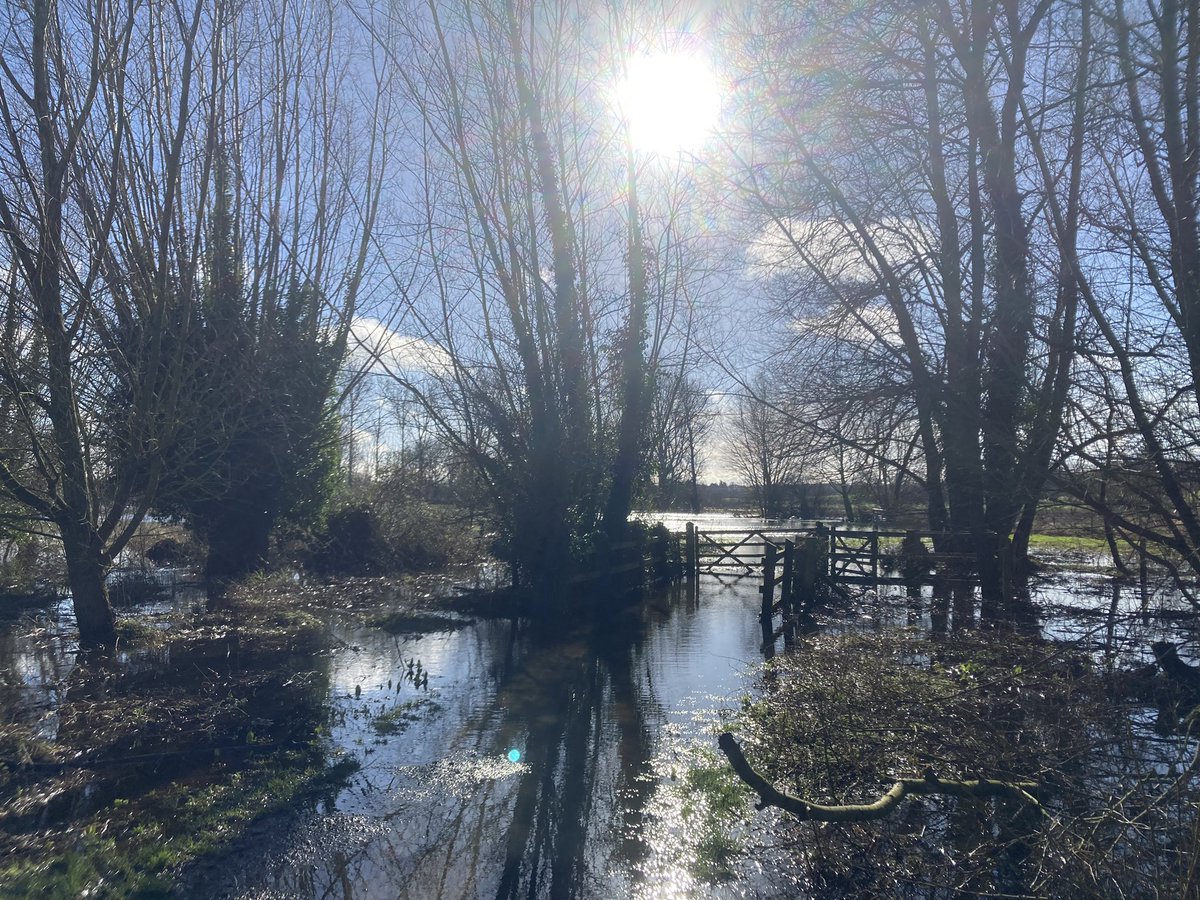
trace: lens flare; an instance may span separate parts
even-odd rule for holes
[[[645,152],[671,154],[695,150],[709,137],[720,115],[721,95],[718,79],[704,58],[696,54],[676,52],[636,56],[627,63],[627,75],[617,87],[616,99],[619,110],[626,118],[634,147]]]

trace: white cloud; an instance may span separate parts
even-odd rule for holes
[[[378,374],[409,374],[421,372],[436,375],[446,374],[452,366],[451,356],[441,347],[424,339],[400,334],[389,328],[385,323],[371,317],[356,317],[350,326],[350,343],[354,366]]]

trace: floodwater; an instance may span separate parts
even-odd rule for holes
[[[404,638],[365,628],[337,632],[349,646],[334,656],[331,673],[334,720],[329,741],[362,757],[363,767],[346,788],[275,845],[208,886],[212,892],[246,897],[614,897],[777,896],[803,893],[783,868],[743,865],[736,881],[713,886],[695,876],[697,839],[683,810],[686,790],[679,781],[698,747],[713,748],[720,709],[738,707],[741,695],[752,691],[757,664],[785,643],[763,652],[757,579],[701,577],[693,590],[682,586],[603,626],[581,626],[572,634],[543,633],[515,621],[482,621],[456,632]],[[1044,580],[1018,620],[1024,631],[1080,641],[1100,658],[1119,656],[1124,664],[1147,659],[1152,640],[1180,637],[1177,618],[1141,614],[1141,601],[1132,587],[1113,605],[1111,579],[1077,574]],[[868,596],[858,613],[847,610],[823,623],[827,630],[881,631],[910,626],[937,635],[986,626],[977,591],[935,592],[926,587],[917,598],[893,588]],[[413,688],[408,662],[428,674],[428,688]],[[1163,592],[1156,601],[1174,609],[1173,597]],[[1164,741],[1163,753],[1175,753],[1174,741]]]
[[[541,631],[521,622],[485,620],[452,632],[411,637],[391,636],[377,629],[333,627],[346,648],[334,655],[331,668],[333,716],[329,742],[359,756],[364,764],[344,790],[263,855],[205,886],[212,892],[246,896],[337,897],[686,896],[707,892],[688,872],[686,825],[667,787],[686,765],[685,756],[696,742],[715,743],[711,731],[721,706],[736,705],[762,655],[753,590],[705,583],[702,593],[679,587],[600,626],[583,625],[569,634]]]
[[[197,896],[325,898],[776,896],[795,893],[784,870],[748,862],[731,883],[708,885],[696,875],[697,837],[688,821],[683,777],[699,751],[714,750],[721,709],[735,709],[754,688],[758,663],[785,644],[763,648],[757,579],[705,576],[635,605],[564,630],[539,628],[521,620],[479,619],[453,631],[399,636],[334,615],[326,622],[328,642],[318,665],[328,719],[321,729],[330,760],[349,753],[362,763],[347,784],[314,806],[233,847],[228,855],[190,873],[187,892]],[[1077,641],[1097,658],[1129,665],[1149,659],[1152,640],[1188,638],[1178,599],[1164,589],[1145,596],[1135,587],[1082,571],[1044,577],[1016,610],[988,611],[974,591],[879,589],[820,623],[824,629],[878,631],[910,626],[934,635],[986,626],[990,615],[1047,638]],[[11,633],[1,632],[0,663],[13,690],[44,705],[46,736],[54,732],[54,686],[68,679],[70,653],[61,639],[28,647]]]

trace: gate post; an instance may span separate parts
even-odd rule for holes
[[[822,558],[821,561],[824,565],[823,575],[832,578],[835,573],[836,559],[836,540],[835,533],[836,525],[829,527],[819,522],[812,536],[818,538],[824,546],[820,554]]]
[[[693,578],[697,576],[699,567],[698,558],[698,550],[695,524],[689,521],[685,527],[685,555],[686,577]]]
[[[794,578],[798,583],[794,596],[794,601],[799,607],[799,611],[810,611],[816,602],[820,585],[829,578],[830,564],[828,556],[829,542],[820,536],[813,535],[805,539],[797,549],[796,569]]]
[[[776,580],[775,573],[778,552],[775,545],[766,540],[763,564],[763,576],[761,617],[764,623],[769,623],[773,617],[773,610],[774,592]]]
[[[785,618],[791,615],[793,583],[795,567],[796,546],[794,540],[789,538],[785,541],[784,545],[780,602],[782,611]]]

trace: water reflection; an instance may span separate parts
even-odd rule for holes
[[[32,728],[33,736],[40,739],[52,738],[57,728],[58,692],[74,665],[74,646],[58,628],[36,628],[29,619],[7,623],[0,630],[0,708],[4,709],[5,721]]]
[[[336,632],[347,647],[332,662],[337,712],[332,741],[362,750],[366,764],[347,789],[298,835],[290,837],[250,881],[253,890],[269,889],[290,896],[393,897],[552,897],[628,895],[635,890],[648,856],[653,800],[662,775],[656,762],[670,739],[698,739],[709,716],[696,714],[737,691],[761,647],[752,603],[731,590],[714,602],[700,603],[693,582],[645,603],[569,629],[535,628],[524,622],[485,621],[457,632],[404,639],[347,625]],[[402,732],[381,737],[373,724],[405,704],[426,712]],[[396,678],[416,658],[431,675],[425,691]],[[521,751],[520,763],[509,762],[510,748]],[[299,847],[307,864],[296,865]]]
[[[366,764],[360,774],[298,834],[290,837],[240,885],[251,895],[265,889],[289,896],[392,897],[541,897],[653,895],[662,877],[676,889],[709,892],[687,876],[686,864],[664,848],[668,835],[685,842],[686,823],[673,820],[661,790],[673,744],[711,741],[704,729],[716,704],[737,702],[748,663],[785,648],[814,623],[796,620],[777,635],[759,622],[758,581],[701,579],[701,594],[683,588],[648,605],[564,633],[516,622],[486,621],[453,633],[402,639],[347,625],[334,628],[345,649],[334,656],[332,677],[338,714],[331,741],[361,751]],[[1130,614],[1140,615],[1140,600],[1098,578],[1105,595],[1096,604],[1074,574],[1069,585],[1043,579],[1005,599],[985,598],[977,587],[962,581],[876,591],[818,616],[822,630],[883,630],[912,625],[938,639],[977,628],[1008,629],[1049,638],[1086,626],[1089,605],[1105,646],[1129,651]],[[408,729],[382,737],[371,723],[408,703],[423,713]],[[413,659],[431,673],[427,688],[417,688],[400,677]],[[761,884],[742,884],[737,891],[770,894]],[[979,836],[973,822],[950,831]],[[519,763],[506,758],[510,747],[521,751]]]
[[[1178,626],[1146,613],[1138,586],[1076,573],[1041,580],[999,603],[963,581],[878,589],[785,625],[778,635],[759,621],[759,581],[701,578],[640,605],[567,628],[536,628],[520,621],[488,620],[451,632],[404,637],[334,618],[317,644],[298,650],[281,646],[269,669],[309,674],[308,681],[264,684],[247,696],[232,734],[242,744],[251,718],[272,721],[272,739],[303,739],[332,705],[326,747],[352,752],[364,764],[347,787],[323,799],[316,813],[292,830],[277,829],[270,842],[243,849],[242,861],[205,875],[195,894],[304,897],[651,896],[664,889],[707,894],[687,873],[687,826],[664,791],[679,747],[713,743],[707,730],[716,707],[736,704],[763,656],[797,647],[804,632],[917,628],[937,640],[974,628],[1014,628],[1050,639],[1079,639],[1109,664],[1127,664],[1154,640],[1173,637]],[[264,663],[265,648],[252,648],[235,638],[119,660],[124,687],[75,664],[59,630],[31,632],[0,630],[0,688],[20,714],[82,741],[97,723],[80,719],[60,729],[60,715],[101,702],[120,708],[133,686],[149,697],[165,671],[177,691],[193,677],[197,704],[212,700],[201,692]],[[738,884],[738,892],[772,894],[761,886]]]

